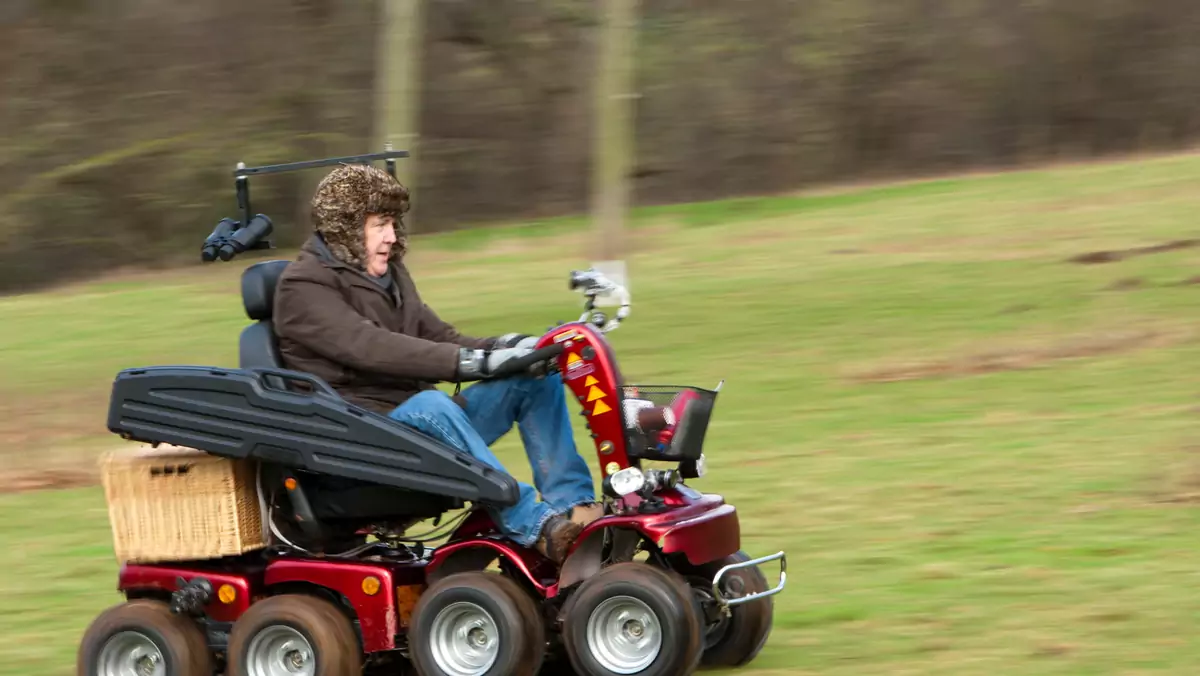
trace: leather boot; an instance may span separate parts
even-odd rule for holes
[[[535,545],[536,549],[544,556],[557,564],[561,564],[565,558],[568,549],[582,531],[583,526],[560,514],[556,514],[546,521]]]
[[[571,521],[584,527],[604,516],[604,507],[602,503],[591,503],[578,505],[572,508],[569,513]]]

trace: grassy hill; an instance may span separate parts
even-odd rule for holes
[[[710,475],[695,486],[724,494],[741,512],[745,548],[757,554],[787,549],[791,586],[778,600],[775,634],[748,674],[1191,674],[1200,660],[1195,594],[1200,566],[1200,432],[1194,375],[1200,352],[1195,310],[1200,294],[1200,249],[1195,246],[1200,156],[1178,157],[644,210],[631,233],[632,317],[611,339],[631,383],[726,383],[709,436]],[[236,334],[244,324],[236,278],[247,262],[164,274],[134,273],[52,292],[0,299],[0,464],[9,489],[45,478],[85,484],[97,453],[118,441],[103,429],[107,389],[117,368],[162,363],[236,364]],[[97,611],[117,600],[105,507],[96,487],[0,495],[0,674],[70,674],[78,635]],[[418,238],[411,263],[427,301],[467,332],[537,331],[578,315],[577,297],[566,291],[566,273],[589,262],[582,223],[570,220]],[[514,433],[498,449],[517,477],[529,477]]]

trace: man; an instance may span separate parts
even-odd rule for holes
[[[463,336],[423,302],[402,260],[408,246],[402,218],[409,208],[409,193],[391,175],[371,165],[340,165],[320,183],[312,201],[313,234],[279,280],[274,310],[275,326],[284,366],[323,378],[347,400],[406,424],[504,472],[489,447],[517,423],[532,468],[535,488],[520,482],[520,501],[514,506],[490,511],[500,530],[521,545],[534,547],[559,564],[584,525],[600,515],[589,465],[576,451],[561,376],[515,377],[486,381],[504,362],[530,353],[537,339],[513,333],[492,339]],[[436,382],[480,381],[452,397],[435,388]]]

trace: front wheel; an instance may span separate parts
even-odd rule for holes
[[[774,604],[771,596],[732,607],[728,617],[721,615],[705,629],[705,650],[702,663],[708,666],[733,667],[743,666],[753,660],[764,647],[772,628]],[[683,566],[679,570],[693,585],[706,604],[716,603],[711,594],[712,580],[724,566],[750,561],[750,557],[743,550],[722,559],[700,566]],[[757,566],[729,571],[721,580],[721,595],[731,599],[768,590],[766,578]]]
[[[702,649],[702,633],[691,590],[675,575],[640,562],[629,562],[610,566],[581,584],[564,605],[563,640],[572,666],[582,676],[613,676],[625,674],[639,674],[643,676],[669,676],[692,673],[698,664]]]
[[[154,600],[134,600],[111,608],[97,617],[84,634],[77,658],[77,676],[211,676],[214,669],[204,633],[196,622],[186,617],[172,613],[166,603]]]

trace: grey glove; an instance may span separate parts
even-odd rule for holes
[[[510,348],[514,347],[532,350],[540,339],[540,337],[517,333],[507,333],[495,339],[495,348]]]
[[[479,380],[488,378],[497,373],[506,362],[526,356],[532,352],[532,348],[516,347],[491,350],[461,348],[457,372],[459,380]]]

